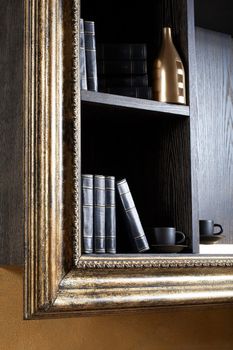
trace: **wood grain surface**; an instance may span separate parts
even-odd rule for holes
[[[0,21],[1,25],[0,34],[0,45],[1,49],[0,60],[0,91],[1,95],[0,104],[0,200],[0,264],[23,264],[23,241],[24,237],[23,228],[23,125],[22,108],[23,86],[23,18],[24,14],[23,7],[23,0],[2,0],[0,8]]]
[[[233,44],[230,35],[223,34],[199,28],[196,29],[196,37],[197,71],[198,97],[198,104],[199,112],[197,117],[198,133],[198,155],[199,159],[198,172],[199,208],[199,215],[200,219],[212,219],[223,226],[225,238],[220,243],[233,243],[233,132]]]
[[[113,108],[119,107],[123,108],[127,108],[137,110],[141,110],[146,112],[150,111],[155,113],[160,113],[167,114],[171,115],[171,119],[174,115],[181,116],[189,116],[189,107],[185,105],[172,104],[166,103],[150,100],[128,97],[124,96],[119,96],[111,94],[98,92],[88,91],[82,90],[81,95],[82,101],[87,103],[94,104],[99,104],[103,106],[109,106]]]

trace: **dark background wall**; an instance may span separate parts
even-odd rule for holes
[[[22,114],[23,92],[23,0],[2,0],[0,7],[0,101],[0,202],[0,264],[22,264],[23,260],[23,161],[23,118]]]
[[[197,170],[199,207],[199,219],[212,219],[223,226],[225,238],[218,243],[233,243],[233,145],[232,141],[233,135],[233,42],[232,38],[233,30],[233,2],[230,0],[195,0],[195,8],[196,26],[200,26],[196,31],[197,84],[198,100],[197,130],[198,142],[198,160],[199,166]]]
[[[233,145],[232,141],[233,137],[233,40],[229,34],[221,33],[197,27],[196,32],[197,79],[198,103],[197,127],[198,145],[198,184],[199,206],[199,215],[200,219],[212,219],[223,226],[225,237],[218,243],[229,244],[233,244]]]
[[[232,330],[233,318],[233,309],[228,307],[201,309],[196,307],[192,309],[182,309],[144,312],[133,314],[113,316],[84,317],[52,320],[22,321],[22,309],[23,291],[22,286],[23,276],[22,269],[0,269],[0,350],[7,350],[90,350],[233,350],[233,334]]]
[[[233,2],[230,0],[194,0],[196,17],[196,25],[208,29],[233,35],[233,24],[232,20],[233,8]]]

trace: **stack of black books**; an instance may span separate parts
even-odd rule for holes
[[[152,99],[151,89],[148,85],[147,56],[147,48],[145,43],[134,44],[130,43],[116,44],[98,43],[96,48],[98,80],[99,91],[120,95],[134,97],[149,99]]]

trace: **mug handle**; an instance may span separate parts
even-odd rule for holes
[[[219,234],[223,233],[223,229],[221,225],[219,224],[214,224],[214,227],[219,227],[220,229],[220,231],[216,233],[213,234],[215,235],[221,235]]]
[[[186,238],[185,234],[184,233],[180,231],[176,231],[176,235],[179,235],[183,237],[175,243],[177,244],[180,244],[184,242]]]

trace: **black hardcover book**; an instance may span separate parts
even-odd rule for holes
[[[140,75],[136,76],[124,76],[106,77],[102,77],[98,79],[99,89],[103,89],[113,87],[148,87],[148,75]]]
[[[105,176],[101,175],[95,175],[94,178],[94,235],[95,249],[95,253],[105,253]]]
[[[117,74],[124,75],[143,75],[147,74],[147,61],[145,60],[99,60],[98,59],[97,64],[98,78],[102,75],[119,75]]]
[[[84,26],[85,46],[86,58],[87,80],[87,84],[88,90],[94,91],[98,91],[97,72],[96,48],[95,35],[95,23],[92,21],[84,21]]]
[[[145,43],[137,43],[139,44],[127,43],[118,44],[110,43],[97,43],[97,60],[146,60],[147,58],[147,48]]]
[[[84,253],[93,253],[93,175],[85,174],[81,176],[82,180],[82,220],[83,242],[83,249]]]
[[[116,253],[116,213],[115,192],[115,177],[113,176],[106,176],[105,179],[105,237],[106,253],[112,253],[112,254]]]
[[[130,230],[132,240],[134,243],[135,247],[138,252],[143,252],[149,250],[149,245],[145,234],[136,208],[128,185],[126,179],[117,182],[117,186],[118,190],[125,213],[126,217]]]
[[[152,88],[150,87],[114,87],[110,88],[100,89],[101,92],[104,92],[117,95],[132,97],[140,98],[145,99],[152,99]]]
[[[87,83],[86,66],[86,58],[85,47],[84,28],[84,21],[81,17],[80,20],[80,86],[82,90],[87,90]]]

